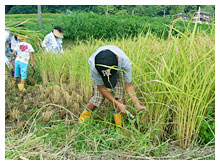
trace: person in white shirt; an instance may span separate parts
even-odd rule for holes
[[[61,27],[57,26],[55,28],[54,26],[53,32],[51,32],[45,36],[45,37],[42,43],[42,47],[44,48],[47,53],[51,52],[55,54],[62,53],[60,54],[64,54],[64,52],[62,46],[63,31]]]
[[[12,59],[16,52],[17,54],[17,56],[15,60],[15,67],[14,78],[13,85],[14,87],[18,87],[20,91],[24,91],[25,89],[24,87],[25,81],[27,78],[27,70],[28,66],[29,58],[31,58],[31,67],[35,66],[34,65],[34,59],[33,54],[34,50],[31,44],[27,43],[28,36],[18,36],[18,40],[20,41],[16,46],[14,50],[11,55],[10,60],[11,63],[12,61]],[[21,74],[21,79],[20,84],[17,85],[18,78],[20,77]]]
[[[19,40],[17,40],[17,36],[13,35],[9,30],[6,30],[5,33],[5,56],[9,58],[10,58],[11,53],[12,53],[15,48],[15,47],[17,44],[18,42],[19,44]]]
[[[10,47],[10,38],[11,34],[9,30],[6,30],[5,33],[5,63],[8,69],[10,75],[11,74],[13,77],[13,64],[9,62],[10,56],[12,52],[11,48]]]
[[[9,31],[11,30],[6,30],[5,33],[5,45],[6,43],[5,48],[5,55],[9,57],[10,57],[11,53],[12,53],[16,46],[19,42],[20,41],[16,38],[18,37]],[[18,29],[22,29],[22,30],[24,29],[24,25],[19,25],[15,27]]]
[[[16,53],[13,58],[13,62],[11,63],[9,62],[10,58],[11,55],[16,46],[19,42],[19,40],[18,40],[16,35],[10,32],[12,31],[6,29],[8,29],[6,26],[5,35],[5,63],[9,70],[9,73],[13,75],[14,69],[14,60],[16,57]],[[17,25],[16,28],[19,29],[24,29],[24,25]]]

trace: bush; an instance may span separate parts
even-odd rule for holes
[[[47,33],[51,32],[54,26],[61,26],[64,30],[64,35],[65,39],[78,40],[88,40],[91,38],[98,39],[105,39],[109,40],[114,39],[118,39],[138,36],[139,33],[145,34],[149,31],[157,37],[162,38],[168,38],[168,32],[172,24],[172,20],[167,18],[161,17],[145,17],[141,16],[121,15],[100,15],[92,13],[75,12],[71,14],[50,14],[46,13],[42,14],[42,29],[39,29],[38,24],[38,18],[37,14],[26,14],[6,15],[6,24],[11,26],[16,25],[25,21],[24,25],[25,24],[28,29],[36,31],[40,31],[44,37]],[[174,28],[183,33],[187,29],[192,32],[193,31],[194,23],[191,23],[189,27],[187,22],[178,21],[174,26]],[[210,26],[205,24],[198,24],[197,32],[204,30],[208,33],[210,33]],[[171,35],[176,35],[179,33],[173,30]]]
[[[64,34],[65,38],[76,40],[77,39],[83,40],[87,40],[91,37],[95,39],[107,39],[107,40],[126,37],[134,37],[141,33],[145,34],[149,31],[156,36],[160,38],[167,38],[168,36],[169,27],[167,25],[172,25],[172,20],[167,18],[159,17],[145,17],[125,15],[118,16],[114,15],[98,15],[94,13],[83,13],[76,12],[66,15],[59,15],[56,20],[63,28],[65,33]],[[178,21],[173,27],[184,33],[187,26],[189,22]],[[203,25],[198,25],[198,29],[205,30],[210,29],[208,25],[201,24]],[[191,24],[188,30],[192,31],[195,24]],[[174,36],[178,32],[173,31]]]

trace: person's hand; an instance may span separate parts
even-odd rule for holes
[[[34,66],[34,64],[30,64],[31,68],[35,67]]]
[[[141,105],[142,104],[137,104],[136,107],[138,110],[139,111],[148,109],[146,107]]]
[[[123,113],[127,113],[125,112],[126,106],[124,104],[120,103],[119,103],[117,107],[117,110]]]
[[[9,62],[12,63],[12,60],[11,57]]]

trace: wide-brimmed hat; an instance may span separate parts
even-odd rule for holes
[[[63,38],[63,34],[57,30],[55,29],[53,29],[53,33],[56,37],[61,38]]]
[[[118,67],[118,60],[116,54],[109,50],[103,50],[96,55],[95,60],[95,67],[99,73],[104,83],[105,87],[110,88],[114,88],[116,86],[117,80],[117,70],[113,68]]]

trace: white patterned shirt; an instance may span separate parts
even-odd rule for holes
[[[16,61],[20,61],[26,64],[28,64],[29,59],[30,57],[30,53],[33,52],[34,52],[34,50],[32,46],[30,46],[32,45],[26,42],[20,42],[16,45],[15,50],[17,52],[17,56],[15,60]]]
[[[42,47],[46,48],[46,51],[47,53],[50,52],[56,53],[54,54],[60,53],[64,54],[62,46],[62,39],[60,38],[56,38],[53,33],[54,32],[50,32],[50,33],[46,35],[42,43]]]

